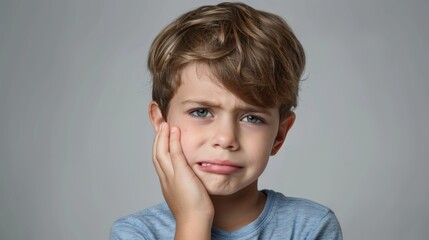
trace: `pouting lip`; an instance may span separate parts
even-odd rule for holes
[[[197,163],[198,169],[204,172],[208,172],[208,173],[225,175],[234,174],[242,170],[243,168],[244,167],[230,161],[206,160],[205,161],[201,161]]]
[[[203,160],[196,163],[201,166],[201,165],[206,164],[215,165],[228,166],[237,168],[241,168],[243,167],[231,161],[227,160]]]

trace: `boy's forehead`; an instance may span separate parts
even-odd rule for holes
[[[184,67],[182,71],[181,76],[190,76],[198,78],[208,78],[214,82],[219,82],[218,78],[214,75],[212,70],[207,64],[203,63],[195,62],[197,63],[192,63],[188,64]]]
[[[202,92],[207,90],[214,93],[221,94],[230,94],[236,96],[232,92],[225,87],[222,83],[213,73],[213,72],[207,64],[201,63],[193,63],[187,65],[182,71],[180,75],[180,84],[177,90],[178,90],[184,85],[190,90],[194,90],[197,92],[201,91]]]
[[[225,87],[219,79],[215,76],[213,72],[207,64],[201,63],[192,63],[184,67],[180,75],[180,82],[179,89],[182,84],[192,85],[189,87],[196,88],[200,88],[204,86],[214,88],[212,87],[216,86],[223,91],[233,94],[232,92]],[[211,90],[215,90],[215,88]]]
[[[232,101],[236,107],[245,108],[260,109],[261,107],[245,101],[225,87],[222,83],[213,73],[208,65],[201,63],[194,63],[184,67],[180,75],[180,80],[181,82],[177,89],[173,98],[180,98],[182,102],[193,103],[202,102],[206,102],[214,103],[211,105],[219,105],[220,102],[225,101]]]

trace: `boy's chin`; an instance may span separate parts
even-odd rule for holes
[[[243,191],[243,189],[235,188],[211,188],[210,186],[206,186],[206,189],[209,195],[212,196],[217,196],[221,197],[222,196],[226,197],[227,196],[231,196],[239,193]]]
[[[202,182],[207,192],[210,196],[230,196],[238,194],[253,194],[255,191],[258,192],[257,184],[257,180],[250,184],[246,185],[247,184],[236,185],[229,183],[221,182],[223,183],[217,183],[211,179],[205,179],[205,182],[203,179]]]
[[[227,189],[211,188],[206,186],[206,189],[209,195],[212,196],[227,196],[235,194],[238,190],[234,189]]]

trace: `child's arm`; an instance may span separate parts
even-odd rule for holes
[[[176,127],[169,128],[168,123],[162,123],[155,137],[153,149],[153,162],[160,180],[163,194],[166,201],[176,220],[176,228],[175,239],[210,239],[211,235],[211,229],[214,213],[214,208],[210,198],[204,186],[189,166],[183,154],[180,142],[180,130]]]

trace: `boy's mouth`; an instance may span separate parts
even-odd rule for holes
[[[240,166],[229,161],[203,161],[198,163],[199,169],[205,172],[207,172],[219,174],[229,174],[234,173],[240,171],[243,167]]]
[[[205,162],[199,164],[202,166],[209,166],[213,164],[209,163],[203,163]]]

